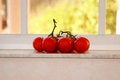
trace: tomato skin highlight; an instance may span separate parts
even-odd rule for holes
[[[48,37],[43,40],[43,45],[42,46],[44,51],[46,51],[48,53],[53,53],[57,52],[57,40],[53,37]]]
[[[43,51],[42,44],[43,38],[39,37],[38,37],[34,39],[33,44],[33,48],[39,52],[42,52]]]
[[[58,50],[62,53],[71,53],[73,50],[73,40],[70,38],[65,37],[67,38],[62,38],[59,40],[58,41]]]
[[[81,38],[77,38],[77,39],[74,43],[74,49],[79,53],[85,53],[87,50],[88,52],[88,50],[90,46],[90,42],[87,38],[83,37],[79,37]]]

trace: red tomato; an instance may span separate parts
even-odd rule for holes
[[[58,40],[58,48],[60,52],[65,53],[69,53],[73,51],[73,39],[71,38],[60,38],[62,39]]]
[[[34,39],[33,44],[34,49],[38,51],[39,52],[40,52],[44,49],[42,49],[42,44],[43,38],[39,37],[38,37]]]
[[[78,38],[74,43],[74,46],[75,50],[79,53],[83,53],[87,51],[89,49],[90,45],[90,43],[88,39],[84,37],[82,37]]]
[[[56,38],[52,37],[48,37],[44,39],[43,42],[43,48],[46,52],[51,53],[53,53],[57,51],[57,42]]]

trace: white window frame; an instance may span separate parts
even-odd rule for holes
[[[27,19],[28,19],[27,15],[28,11],[27,6],[28,8],[28,4],[27,0],[20,0],[21,6],[21,11],[20,9],[21,13],[20,18],[21,18],[20,23],[21,23],[20,27],[21,25],[21,34],[1,34],[0,37],[0,49],[33,49],[32,44],[32,43],[34,39],[35,38],[39,36],[46,37],[47,35],[38,34],[38,35],[31,34],[27,34]],[[83,36],[87,37],[90,41],[91,43],[90,50],[120,50],[120,35],[106,35],[105,32],[106,16],[106,0],[99,0],[99,34],[97,35],[80,35],[78,36]],[[10,15],[9,14],[11,10],[10,8],[8,11],[8,19]],[[10,1],[12,0],[7,0]]]

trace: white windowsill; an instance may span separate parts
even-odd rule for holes
[[[61,53],[57,54],[58,53],[54,54],[56,53],[52,54],[40,53],[39,54],[35,51],[32,49],[27,49],[29,50],[25,49],[19,49],[15,50],[9,49],[10,50],[6,49],[2,49],[1,51],[0,49],[0,58],[73,58],[88,59],[120,59],[120,50],[95,50],[86,52],[86,54],[59,54]]]

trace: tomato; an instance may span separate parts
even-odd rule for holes
[[[43,39],[44,38],[38,37],[34,39],[33,44],[33,48],[39,52],[43,51],[42,47],[42,43]]]
[[[44,39],[43,42],[43,49],[48,53],[53,53],[57,51],[57,42],[56,38],[52,37],[48,37]]]
[[[71,38],[65,37],[67,38],[62,38],[58,40],[58,48],[60,52],[65,53],[71,53],[73,50],[73,39]]]
[[[86,52],[89,48],[90,47],[90,43],[88,39],[84,37],[79,37],[81,38],[77,38],[77,39],[74,43],[74,48],[78,53],[82,53]]]

